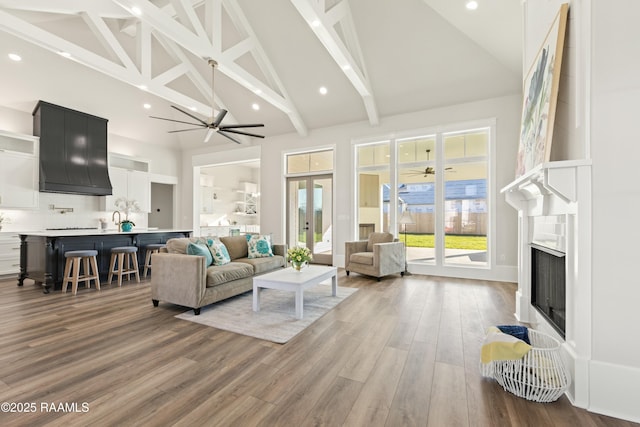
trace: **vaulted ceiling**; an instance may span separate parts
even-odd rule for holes
[[[186,126],[152,119],[150,115],[183,120],[190,120],[169,106],[175,105],[203,118],[211,117],[211,69],[206,62],[210,57],[218,62],[215,77],[215,107],[229,110],[225,123],[264,123],[263,133],[266,137],[294,132],[304,136],[317,128],[362,121],[375,126],[388,116],[520,92],[521,78],[521,5],[515,0],[479,0],[479,9],[467,11],[464,0],[61,0],[0,0],[0,106],[30,113],[39,99],[107,118],[110,132],[141,141],[186,147],[201,144],[206,131],[167,133]],[[234,144],[217,134],[210,144]],[[22,61],[13,63],[7,56],[10,52],[20,54]],[[319,94],[319,87],[327,87],[326,95]]]

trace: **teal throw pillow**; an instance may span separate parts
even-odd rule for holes
[[[213,265],[224,265],[230,263],[231,261],[229,253],[225,245],[221,241],[217,240],[212,240],[209,244],[209,249],[213,258]]]
[[[269,257],[273,256],[271,245],[271,240],[270,235],[251,235],[248,241],[248,258],[256,258]]]
[[[210,266],[213,262],[213,257],[208,247],[202,244],[196,243],[189,243],[187,247],[186,252],[188,255],[192,255],[203,256],[206,258],[206,266]]]

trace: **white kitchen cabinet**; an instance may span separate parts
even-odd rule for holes
[[[38,139],[30,136],[16,134],[0,131],[0,208],[37,208],[39,187],[38,180],[38,160],[36,154]]]
[[[20,240],[18,234],[14,233],[0,232],[0,276],[13,275],[19,273],[20,269]]]
[[[115,201],[119,198],[125,198],[129,200],[134,200],[138,203],[141,213],[150,213],[150,194],[151,190],[150,185],[150,179],[148,171],[148,162],[111,155],[110,160],[109,174],[112,186],[112,196],[104,196],[104,210],[109,211],[116,210]]]

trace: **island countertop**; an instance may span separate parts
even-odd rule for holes
[[[191,233],[193,230],[183,229],[168,229],[146,228],[134,228],[130,231],[126,232],[115,229],[82,229],[71,228],[67,229],[55,229],[32,231],[17,232],[13,234],[32,236],[53,237],[76,236],[85,236],[124,235],[153,234],[176,233]]]
[[[182,237],[189,237],[193,231],[182,229],[134,229],[127,232],[120,232],[114,229],[71,229],[18,232],[21,241],[20,252],[20,273],[17,285],[22,286],[25,279],[32,279],[37,284],[43,286],[45,294],[49,292],[50,288],[60,289],[62,284],[65,260],[64,253],[71,250],[96,250],[99,275],[102,282],[107,278],[112,248],[122,246],[134,246],[138,248],[137,254],[139,268],[144,268],[145,247],[150,244],[164,243],[171,238]]]

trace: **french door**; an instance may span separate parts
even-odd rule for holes
[[[312,176],[301,176],[287,178],[287,242],[289,247],[300,246],[309,248],[313,255],[313,263],[329,265],[333,265],[332,252],[332,223],[333,179],[332,175],[314,175]]]

